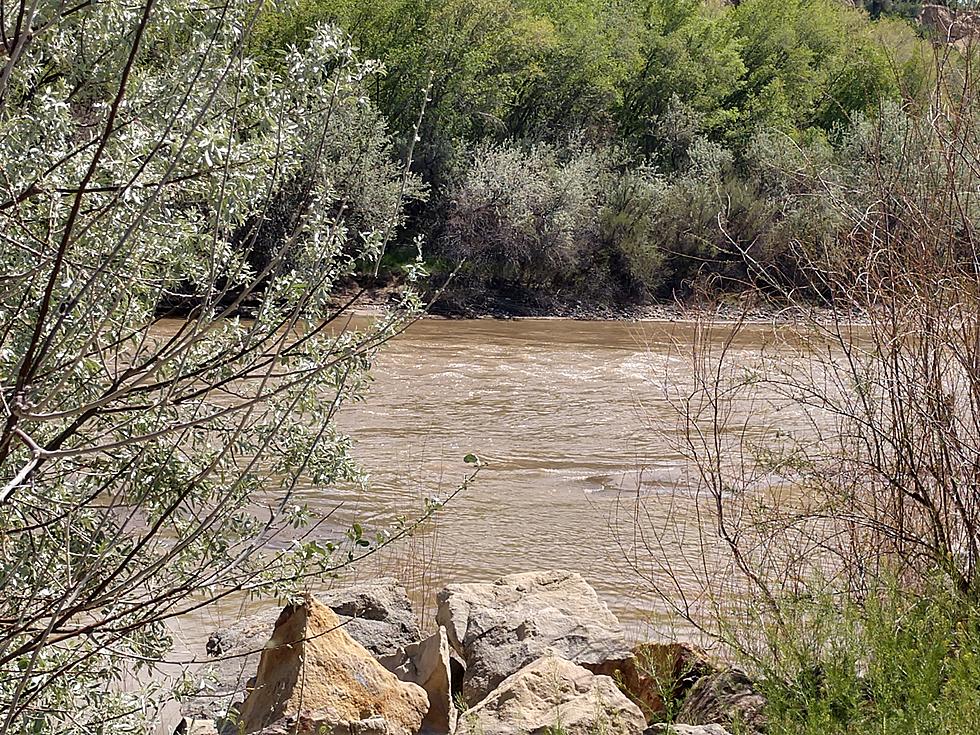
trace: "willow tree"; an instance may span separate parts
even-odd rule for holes
[[[382,70],[356,56],[337,31],[320,27],[304,50],[284,49],[272,65],[250,59],[250,32],[262,7],[253,1],[148,0],[66,3],[62,0],[0,1],[0,576],[0,732],[141,732],[154,712],[154,696],[130,684],[169,650],[168,620],[236,593],[290,596],[309,577],[347,563],[366,543],[358,526],[344,549],[299,498],[298,488],[359,480],[349,444],[332,422],[338,408],[363,390],[372,356],[418,306],[409,289],[398,306],[359,332],[337,327],[348,309],[334,298],[337,283],[377,256],[400,222],[402,198],[419,195],[419,185],[393,161],[384,124],[363,93],[364,83]]]

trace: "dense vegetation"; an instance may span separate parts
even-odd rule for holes
[[[698,513],[712,519],[701,539],[711,554],[724,549],[724,574],[689,567],[704,583],[705,596],[691,595],[677,610],[696,622],[702,605],[712,610],[700,621],[737,651],[762,680],[769,699],[769,732],[781,735],[947,733],[974,733],[980,723],[977,658],[980,643],[980,274],[977,243],[979,120],[973,71],[952,53],[939,56],[929,114],[912,117],[887,104],[823,150],[789,146],[776,173],[807,193],[837,234],[828,239],[802,221],[793,230],[800,267],[796,281],[821,295],[827,311],[808,313],[808,297],[773,266],[755,261],[756,272],[799,316],[794,326],[773,333],[789,349],[774,360],[767,344],[755,354],[740,341],[743,323],[712,327],[709,316],[699,323],[687,368],[697,384],[671,395],[682,416],[679,449],[696,470]],[[761,429],[744,421],[758,407],[780,416]],[[667,535],[650,552],[678,540]]]
[[[145,733],[163,701],[183,691],[152,676],[173,647],[167,621],[233,595],[293,597],[309,578],[333,574],[391,536],[329,526],[303,504],[308,487],[361,482],[348,440],[333,422],[341,405],[361,397],[374,353],[421,307],[413,289],[399,290],[396,307],[362,332],[335,330],[338,286],[350,279],[452,280],[450,297],[466,304],[505,295],[547,306],[575,301],[613,303],[691,293],[709,281],[725,290],[751,289],[800,306],[819,298],[840,320],[804,324],[802,334],[829,357],[800,374],[752,372],[729,387],[709,356],[697,361],[699,391],[687,396],[689,455],[706,486],[702,499],[746,586],[758,646],[729,639],[767,679],[774,732],[966,732],[975,730],[980,571],[980,287],[975,241],[980,150],[970,48],[934,45],[914,24],[915,5],[875,1],[860,9],[831,0],[712,2],[687,0],[303,0],[268,6],[246,0],[211,5],[192,0],[66,4],[23,1],[0,17],[0,608],[0,733]],[[724,423],[731,402],[768,382],[804,411],[830,412],[837,434],[790,442],[780,426],[762,448],[736,445],[746,434]],[[760,506],[759,468],[805,490],[805,503]],[[857,310],[868,318],[868,338],[855,350],[847,319]],[[161,324],[178,306],[186,320]]]
[[[459,263],[464,263],[453,284],[456,295],[514,294],[548,303],[568,298],[609,302],[690,292],[701,278],[717,273],[733,280],[728,289],[756,285],[746,259],[792,272],[797,266],[791,243],[801,222],[819,239],[832,239],[836,228],[813,198],[802,196],[790,176],[775,174],[795,152],[867,163],[867,149],[854,141],[883,108],[896,124],[915,116],[929,97],[932,50],[917,30],[895,13],[915,14],[908,4],[871,3],[876,19],[837,0],[744,1],[733,5],[695,0],[622,0],[614,2],[523,0],[302,0],[262,18],[255,43],[272,65],[283,48],[307,43],[312,24],[326,20],[345,29],[365,55],[382,60],[388,70],[368,87],[406,154],[427,89],[428,100],[414,149],[414,169],[430,188],[427,202],[412,209],[409,233],[424,233],[436,282]]]
[[[975,732],[980,725],[980,700],[977,696],[977,678],[980,674],[980,617],[975,607],[962,599],[932,588],[932,594],[914,597],[893,587],[866,605],[854,606],[827,598],[796,607],[802,615],[794,621],[795,642],[783,638],[779,665],[766,671],[764,690],[769,699],[767,731],[775,735],[842,735],[846,733],[877,733],[881,735],[904,735],[908,733],[942,733],[946,735]]]
[[[159,707],[181,693],[181,682],[155,668],[174,647],[168,621],[234,594],[291,598],[313,577],[332,574],[380,541],[359,525],[329,528],[305,505],[304,487],[361,482],[348,440],[333,424],[338,407],[361,394],[374,353],[418,306],[410,288],[391,311],[360,332],[337,329],[336,285],[353,271],[376,262],[419,185],[395,163],[384,122],[364,91],[378,64],[358,57],[335,28],[319,27],[305,47],[282,58],[289,73],[257,63],[243,46],[258,9],[250,1],[211,6],[191,0],[148,0],[144,3],[29,3],[0,12],[0,581],[0,733],[147,733],[161,722]],[[161,320],[177,304],[191,309],[179,323]]]

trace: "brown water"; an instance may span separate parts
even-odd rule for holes
[[[558,320],[480,321],[423,320],[388,346],[376,364],[376,380],[365,403],[348,408],[340,422],[356,441],[356,453],[371,477],[370,491],[357,496],[327,488],[310,495],[310,501],[324,509],[343,504],[338,518],[355,519],[374,529],[420,509],[423,497],[449,494],[468,471],[461,458],[472,451],[486,463],[476,483],[438,514],[435,526],[361,569],[361,574],[391,573],[402,578],[423,607],[446,582],[488,580],[513,572],[559,568],[583,573],[617,614],[633,628],[664,627],[666,606],[650,591],[649,578],[663,573],[662,561],[673,568],[682,586],[695,581],[684,572],[701,557],[694,507],[682,500],[694,487],[690,465],[676,449],[678,419],[666,396],[691,389],[690,347],[693,333],[691,324],[660,322],[625,323]],[[637,558],[642,574],[627,562],[638,533],[664,522],[674,525],[675,545],[656,553],[677,558]],[[772,326],[745,327],[735,346],[734,362],[755,360],[762,350],[793,350],[776,339]],[[771,424],[772,415],[744,416],[749,431]],[[631,512],[638,500],[644,505],[645,518],[637,528]]]
[[[370,532],[420,514],[425,497],[446,497],[469,472],[463,456],[475,452],[485,464],[476,482],[435,515],[435,520],[415,534],[356,566],[351,576],[393,575],[404,581],[423,616],[432,616],[436,592],[449,582],[491,580],[508,573],[562,568],[582,573],[636,637],[691,634],[652,587],[663,586],[675,598],[698,595],[706,573],[704,538],[711,538],[710,520],[699,519],[692,465],[677,449],[681,421],[668,399],[694,391],[691,363],[692,324],[681,322],[585,322],[565,320],[453,321],[432,319],[418,322],[384,348],[375,365],[376,379],[365,402],[346,406],[339,423],[355,440],[355,454],[371,478],[366,492],[320,487],[306,491],[306,500],[321,511],[334,511],[331,521],[338,530],[357,520]],[[736,367],[752,365],[764,354],[782,365],[800,354],[784,329],[755,325],[742,328],[729,356]],[[177,624],[178,648],[197,654],[208,633],[229,623],[242,612],[239,602],[229,601]],[[795,419],[765,404],[733,407],[742,431],[762,435],[776,422],[788,429]],[[729,330],[720,327],[712,336],[719,343]]]
[[[683,322],[585,322],[565,320],[453,321],[432,319],[418,322],[384,348],[375,365],[375,379],[366,401],[344,407],[338,422],[355,440],[355,454],[371,478],[366,491],[317,487],[306,490],[306,500],[322,512],[332,511],[331,523],[338,532],[357,519],[371,533],[422,511],[424,497],[449,495],[470,470],[462,457],[474,452],[486,463],[477,480],[413,536],[356,565],[350,577],[394,574],[407,585],[424,622],[431,622],[436,592],[449,582],[492,580],[507,573],[562,568],[582,573],[637,638],[686,637],[695,633],[671,612],[671,604],[652,589],[659,586],[672,599],[697,596],[706,577],[719,576],[713,565],[711,516],[700,516],[696,472],[678,449],[682,421],[669,399],[698,394],[692,374],[693,325]],[[791,329],[743,325],[727,357],[736,370],[753,367],[763,358],[778,366],[797,364],[811,370],[809,354],[803,359]],[[246,607],[242,600],[232,599],[173,621],[177,661],[203,658],[203,644],[210,632],[234,622]],[[757,402],[729,405],[739,433],[768,437],[773,425],[790,431],[804,428],[803,417],[786,411],[776,395]],[[722,326],[713,331],[711,344],[720,344],[730,331]],[[274,603],[248,603],[247,609]]]

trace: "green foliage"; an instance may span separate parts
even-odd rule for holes
[[[743,86],[747,70],[741,54],[741,40],[734,34],[736,29],[731,12],[688,0],[657,0],[650,3],[646,31],[642,41],[644,60],[639,73],[629,80],[621,117],[625,133],[642,141],[645,149],[654,153],[664,141],[662,127],[673,129],[672,121],[681,107],[696,131],[720,135],[737,120],[739,113],[730,102]]]
[[[234,594],[292,598],[310,575],[331,573],[371,547],[364,528],[328,531],[304,501],[299,488],[362,482],[347,439],[333,423],[338,407],[361,396],[375,351],[418,306],[413,293],[363,332],[332,330],[334,286],[362,264],[375,262],[385,237],[399,226],[402,181],[383,122],[365,92],[379,65],[360,60],[334,27],[314,27],[303,50],[290,49],[278,67],[259,63],[242,49],[257,7],[246,1],[206,7],[192,0],[148,0],[148,4],[92,3],[70,9],[47,2],[27,24],[37,30],[0,63],[0,281],[0,614],[0,732],[128,733],[150,731],[165,687],[139,685],[171,648],[168,620]],[[176,303],[187,318],[165,320]]]
[[[717,138],[745,144],[748,132],[764,124],[800,130],[816,125],[828,130],[855,111],[867,111],[883,99],[896,99],[900,92],[911,48],[917,47],[913,30],[899,21],[872,25],[865,14],[833,0],[794,0],[774,6],[764,0],[747,0],[734,7],[689,0],[638,0],[597,4],[583,0],[556,2],[545,0],[293,0],[262,16],[255,44],[269,59],[292,45],[304,45],[315,22],[329,21],[346,29],[363,52],[386,63],[389,74],[377,81],[374,92],[380,107],[397,130],[406,133],[431,74],[431,113],[426,132],[443,142],[497,136],[553,142],[583,130],[602,135],[649,136],[676,97],[700,117],[703,131]]]
[[[951,735],[977,731],[980,722],[980,609],[940,589],[930,589],[918,595],[894,586],[863,606],[841,605],[832,599],[803,601],[783,609],[789,627],[769,639],[773,656],[765,661],[763,689],[768,698],[769,731],[775,735],[801,735],[941,733]]]
[[[742,55],[749,73],[739,99],[747,130],[761,125],[778,127],[788,130],[808,128],[815,125],[828,130],[854,113],[870,111],[882,101],[898,97],[898,86],[886,54],[875,42],[870,26],[863,15],[832,0],[793,0],[775,5],[758,0],[748,0],[741,4],[734,16],[743,45]]]
[[[505,132],[518,135],[540,130],[548,121],[561,119],[572,109],[581,108],[579,119],[598,101],[607,106],[616,94],[614,78],[623,65],[622,37],[614,37],[590,2],[562,3],[549,8],[543,4],[481,0],[371,0],[354,3],[347,0],[298,0],[263,18],[256,43],[270,57],[278,50],[305,43],[310,23],[327,20],[345,27],[365,54],[383,59],[390,73],[375,86],[376,98],[395,128],[404,132],[418,107],[420,91],[432,80],[429,128],[447,139]],[[611,34],[607,42],[596,42],[596,31]]]
[[[465,278],[480,285],[491,281],[502,287],[517,287],[545,296],[563,292],[586,296],[593,290],[608,287],[611,277],[640,289],[656,286],[661,256],[653,230],[663,188],[662,180],[649,169],[634,167],[617,151],[578,144],[564,149],[540,143],[527,148],[510,144],[475,147],[450,188],[450,208],[443,242],[453,259],[466,262]]]
[[[410,227],[429,236],[438,259],[473,258],[464,270],[492,289],[503,283],[526,289],[613,295],[676,291],[706,269],[745,280],[750,274],[731,265],[749,249],[767,259],[791,258],[790,223],[807,223],[799,201],[779,202],[754,169],[762,136],[779,134],[806,147],[813,140],[836,142],[838,132],[884,105],[924,106],[931,88],[928,47],[906,22],[888,17],[872,23],[867,13],[834,0],[746,1],[736,4],[681,0],[623,0],[605,3],[577,0],[289,0],[262,14],[253,46],[267,64],[278,65],[284,49],[309,43],[309,28],[322,20],[340,24],[366,55],[383,60],[387,72],[374,76],[367,89],[395,132],[398,152],[408,148],[425,89],[429,98],[415,150],[416,169],[432,189],[429,202],[412,208]],[[623,181],[606,178],[600,204],[591,194],[575,205],[565,197],[561,221],[525,213],[545,204],[538,196],[546,176],[533,161],[505,163],[504,149],[548,147],[559,169],[578,156],[575,148],[582,145],[627,151],[632,164],[617,164],[620,175],[636,167]],[[460,222],[465,211],[480,219],[486,212],[453,198],[490,171],[481,169],[490,158],[513,187],[498,221],[521,222],[521,258],[515,258],[514,237],[497,238],[492,228],[486,244],[460,247],[462,228],[476,233],[485,221]],[[646,240],[655,213],[663,239],[656,248]],[[709,171],[702,164],[706,155],[724,158],[724,165]],[[584,289],[587,272],[598,272],[597,283]],[[636,181],[650,181],[652,171],[661,184],[636,186]],[[605,210],[585,216],[587,205]],[[583,173],[596,185],[603,176]]]
[[[861,13],[832,0],[793,0],[775,5],[763,0],[747,0],[734,8],[720,8],[687,0],[658,0],[652,3],[648,31],[643,43],[646,59],[642,72],[632,80],[624,111],[624,126],[643,139],[648,149],[658,143],[657,126],[679,103],[697,119],[698,130],[741,151],[756,130],[771,127],[794,133],[816,127],[828,131],[856,112],[872,111],[882,100],[898,99],[913,49],[918,49],[913,31],[900,23],[889,25],[889,46],[882,45],[882,34]],[[891,46],[901,46],[901,59],[891,59]]]

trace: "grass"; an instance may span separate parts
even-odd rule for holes
[[[769,661],[762,690],[769,699],[769,735],[963,735],[980,731],[980,612],[976,604],[939,590],[917,595],[893,587],[870,604],[842,608],[831,601],[811,602],[790,612],[797,629],[777,640],[772,640],[774,654]]]

